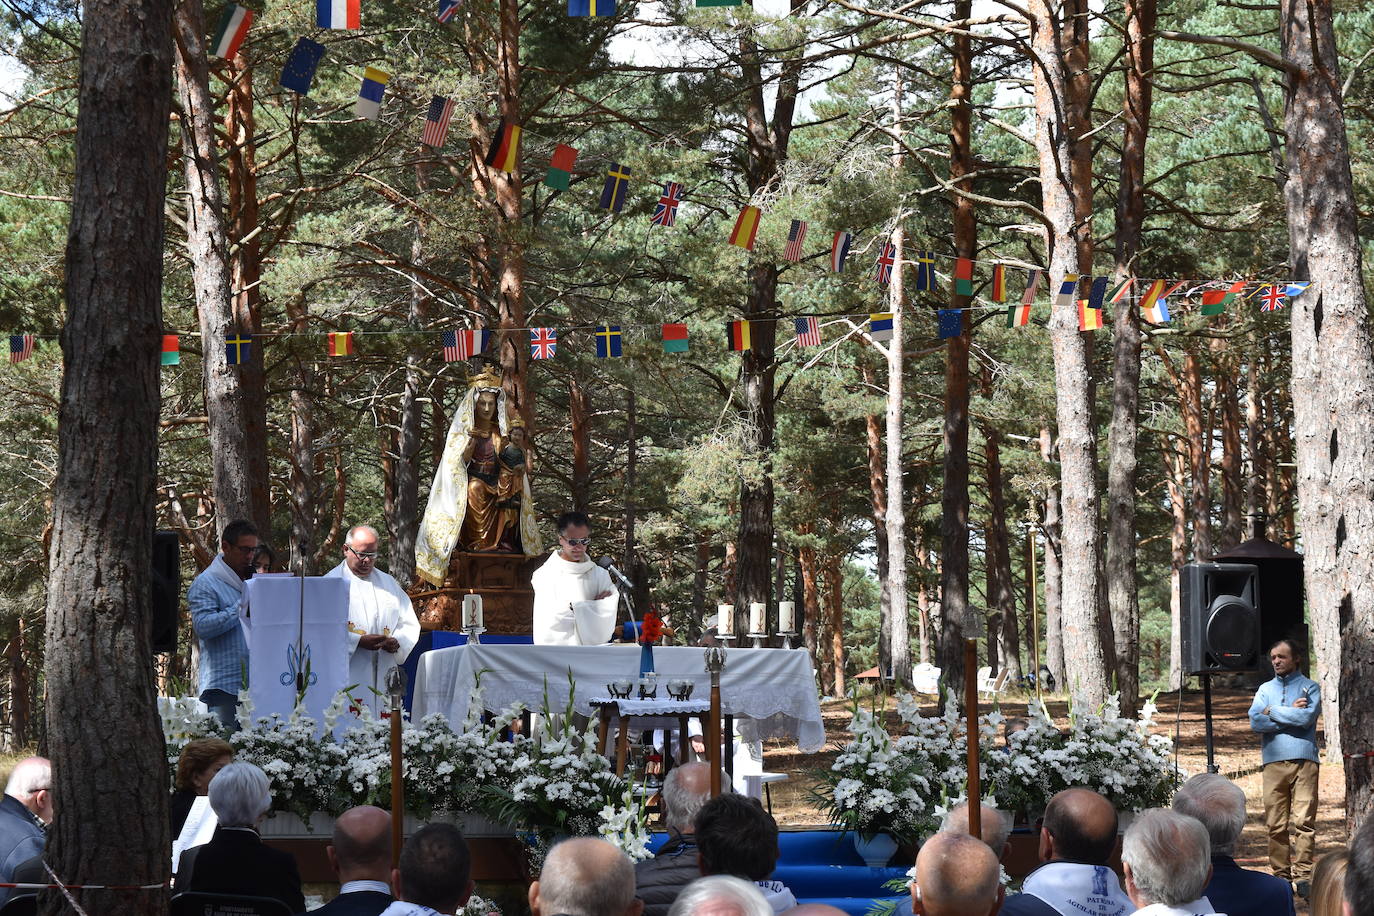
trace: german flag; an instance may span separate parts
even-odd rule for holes
[[[751,205],[744,207],[739,216],[729,239],[729,243],[751,252],[754,248],[761,215],[759,208]]]
[[[991,301],[1000,303],[1007,301],[1007,290],[1005,272],[1005,265],[999,264],[994,265],[990,297]]]
[[[487,165],[508,173],[513,173],[518,165],[519,146],[521,131],[521,127],[502,121],[500,128],[493,137],[491,146],[484,161]]]
[[[328,356],[334,357],[353,355],[353,332],[329,332],[328,337]]]
[[[728,322],[726,329],[727,346],[730,351],[746,351],[751,349],[751,341],[750,322],[746,320]]]

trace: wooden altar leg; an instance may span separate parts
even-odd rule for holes
[[[689,727],[690,716],[686,714],[679,716],[679,724],[678,765],[684,764],[690,761],[691,757]]]
[[[610,713],[610,706],[602,706],[599,711],[598,740],[598,753],[603,756],[607,756],[607,745],[609,733]]]
[[[619,713],[619,726],[617,739],[616,768],[616,775],[623,776],[627,765],[629,740],[628,735],[628,717],[623,713]]]

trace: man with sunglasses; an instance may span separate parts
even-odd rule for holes
[[[346,579],[349,583],[348,635],[350,650],[349,683],[356,685],[351,693],[355,706],[367,705],[375,715],[387,707],[386,676],[392,666],[403,664],[419,639],[420,627],[409,597],[393,577],[376,568],[379,537],[375,529],[364,524],[350,529],[345,540],[342,562],[326,575]]]
[[[608,642],[614,628],[619,597],[608,572],[590,560],[587,553],[590,542],[590,518],[582,512],[564,512],[558,521],[559,547],[531,577],[535,594],[533,614],[533,642],[542,645],[600,645]]]

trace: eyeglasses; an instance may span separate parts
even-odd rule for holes
[[[562,539],[568,544],[572,546],[586,546],[590,544],[592,539],[590,537],[578,538],[569,538],[563,537]]]
[[[366,552],[360,552],[351,547],[352,546],[345,545],[347,550],[354,554],[359,560],[375,560],[378,556],[378,551]]]

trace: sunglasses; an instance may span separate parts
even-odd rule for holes
[[[592,539],[590,537],[578,538],[568,538],[564,537],[563,540],[568,544],[574,546],[586,546],[590,544]]]

